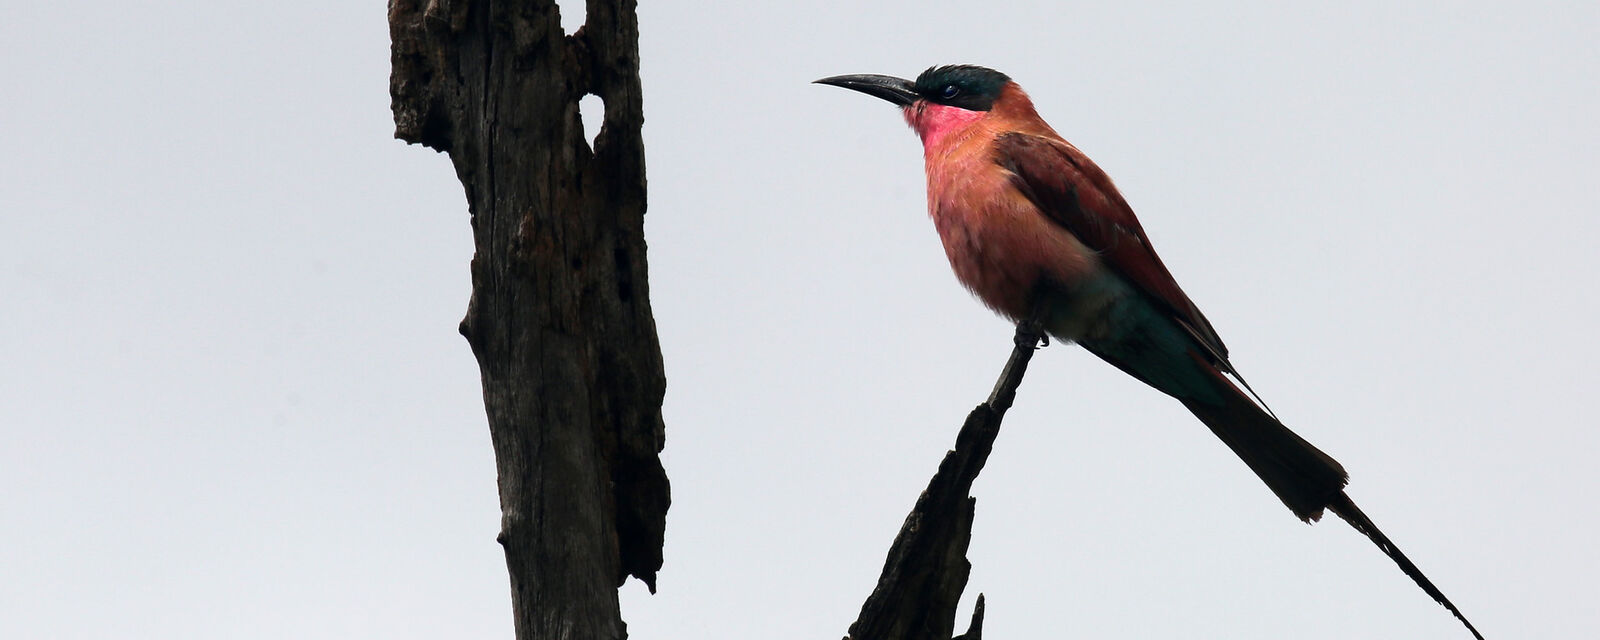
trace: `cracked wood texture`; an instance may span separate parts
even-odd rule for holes
[[[588,0],[586,27],[564,35],[554,1],[390,0],[388,12],[392,41],[391,91],[397,138],[448,153],[467,196],[475,240],[471,300],[461,328],[479,363],[489,426],[497,463],[502,519],[500,536],[508,564],[517,639],[625,639],[616,590],[630,574],[654,588],[669,497],[668,481],[657,456],[665,443],[660,409],[666,383],[648,293],[643,218],[646,202],[635,2]],[[605,103],[604,121],[592,150],[585,139],[577,101],[586,94],[598,95]]]
[[[957,605],[969,578],[971,565],[966,556],[972,534],[976,500],[969,494],[992,449],[1005,413],[1011,406],[1041,335],[1030,325],[1018,326],[1011,354],[988,400],[971,411],[957,435],[955,448],[947,452],[933,478],[918,499],[889,550],[878,584],[863,605],[857,620],[850,627],[844,640],[981,640],[985,600],[980,593],[967,632],[953,637]]]

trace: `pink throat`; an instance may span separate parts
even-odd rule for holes
[[[967,110],[920,100],[903,108],[904,115],[908,123],[918,134],[922,140],[925,148],[932,148],[952,132],[959,131],[985,116],[987,112]]]

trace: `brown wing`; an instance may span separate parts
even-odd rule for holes
[[[1164,306],[1207,352],[1207,359],[1227,372],[1236,374],[1227,360],[1227,349],[1207,319],[1181,289],[1155,252],[1134,214],[1105,173],[1075,147],[1058,139],[1018,133],[1007,133],[998,137],[996,162],[1012,173],[1012,181],[1046,216],[1073,234],[1086,246],[1099,253],[1104,263],[1128,279],[1135,287]]]

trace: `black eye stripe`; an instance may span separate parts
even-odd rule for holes
[[[1009,80],[1007,76],[991,69],[967,65],[933,67],[926,70],[912,83],[915,93],[923,99],[935,103],[968,110],[983,111],[990,110]]]

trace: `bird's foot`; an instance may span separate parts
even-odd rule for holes
[[[1049,337],[1039,321],[1028,320],[1018,323],[1014,339],[1016,345],[1020,348],[1036,349],[1046,347],[1050,344]]]

